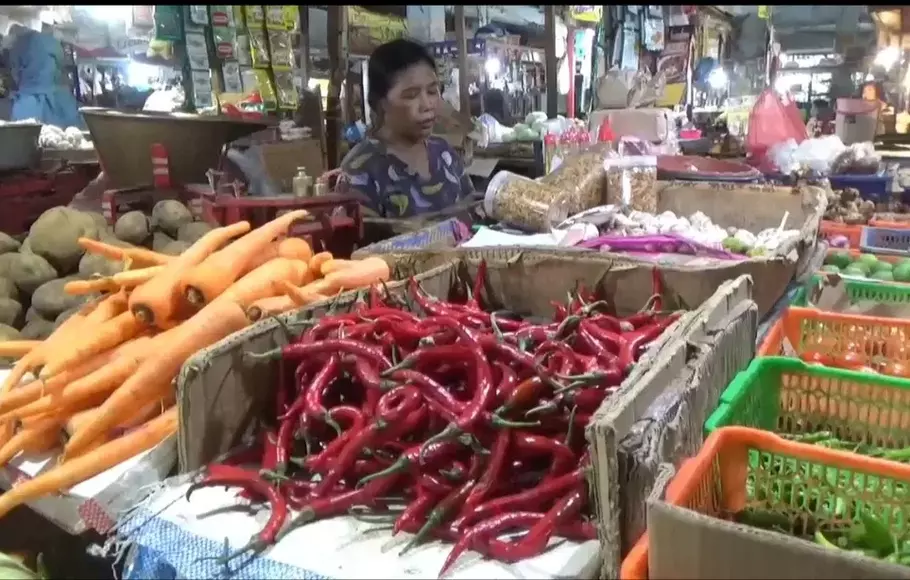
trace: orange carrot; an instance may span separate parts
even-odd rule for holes
[[[66,420],[63,426],[65,432],[69,435],[75,432],[84,425],[91,421],[97,411],[97,407],[92,408],[80,411],[73,414]]]
[[[67,489],[101,473],[155,446],[177,431],[177,409],[173,406],[169,411],[153,419],[140,428],[112,441],[103,444],[89,452],[66,463],[57,466],[29,480],[22,482],[0,496],[0,517],[4,516],[16,507],[35,499]],[[85,444],[86,448],[95,442]]]
[[[30,453],[40,453],[54,448],[60,441],[60,434],[61,420],[51,418],[33,424],[21,429],[7,442],[0,449],[0,466],[4,466],[13,458],[21,452]]]
[[[221,250],[214,253],[198,265],[186,271],[181,281],[181,294],[185,296],[190,303],[199,306],[212,301],[239,279],[249,264],[262,254],[267,252],[272,241],[279,236],[286,234],[290,226],[296,221],[310,215],[304,210],[295,210],[281,216],[251,231]]]
[[[98,414],[93,422],[76,432],[65,447],[65,454],[78,454],[83,446],[107,432],[132,410],[168,395],[171,389],[171,382],[187,359],[197,351],[208,346],[245,327],[248,322],[243,309],[233,301],[219,299],[208,305],[183,324],[167,332],[167,339],[156,343],[153,355],[147,358],[99,408]]]
[[[89,253],[103,256],[112,260],[123,261],[130,260],[133,264],[143,267],[162,265],[166,264],[172,261],[175,257],[148,250],[144,248],[133,247],[123,248],[88,238],[79,238],[77,243]]]
[[[137,336],[144,328],[141,322],[130,312],[125,312],[97,326],[73,348],[66,349],[49,361],[41,370],[40,377],[49,377],[72,365],[117,346]]]
[[[8,340],[6,341],[0,341],[0,357],[19,358],[25,356],[30,352],[43,343],[43,341],[35,340]]]
[[[71,337],[98,305],[97,301],[91,301],[65,321],[38,347],[32,350],[25,356],[19,359],[8,374],[0,388],[0,397],[6,395],[13,387],[18,386],[27,373],[35,370],[43,364],[49,354],[53,353],[56,348],[67,343]],[[13,434],[11,424],[0,425],[0,444],[6,442]]]
[[[37,379],[14,389],[0,396],[0,414],[4,414],[9,411],[37,400],[46,395],[54,394],[68,384],[84,377],[100,369],[119,356],[125,355],[136,349],[146,349],[149,345],[152,337],[146,336],[140,336],[113,349],[92,357],[45,380]]]
[[[118,273],[111,276],[96,278],[88,280],[78,280],[69,282],[64,285],[64,292],[71,295],[82,295],[97,292],[112,292],[124,288],[132,288],[147,281],[162,271],[165,266],[154,266],[135,270],[130,270]]]
[[[247,308],[246,312],[250,321],[254,322],[267,317],[283,313],[297,308],[296,304],[288,295],[282,295],[278,296],[272,296],[255,301]]]
[[[277,258],[254,270],[238,280],[218,297],[218,300],[226,300],[235,302],[245,309],[258,300],[276,295],[274,284],[279,280],[285,280],[297,285],[304,279],[308,268],[305,262],[283,258]]]
[[[246,267],[242,273],[245,274],[268,261],[277,257],[302,260],[308,262],[312,255],[312,250],[308,242],[302,238],[290,237],[278,240],[269,245],[266,251],[254,258]]]
[[[322,276],[325,276],[333,272],[352,267],[356,267],[361,262],[356,260],[331,259],[322,264],[320,270]]]
[[[231,225],[214,229],[206,233],[189,248],[173,260],[163,272],[135,288],[130,296],[129,305],[130,309],[139,320],[148,325],[160,325],[171,319],[183,300],[179,292],[180,280],[194,267],[200,264],[214,252],[231,239],[249,231],[250,225],[244,220]]]
[[[306,286],[300,288],[286,280],[277,280],[275,283],[279,290],[291,299],[295,306],[304,306],[327,298],[326,296],[316,292],[305,290]]]
[[[175,404],[175,397],[172,395],[162,400],[152,402],[140,408],[136,411],[132,413],[116,426],[116,430],[127,430],[140,426],[169,408]],[[98,406],[79,411],[71,415],[66,421],[64,425],[64,431],[69,435],[71,435],[93,420],[98,413]]]
[[[324,263],[334,259],[332,254],[329,252],[321,252],[316,254],[309,260],[308,264],[309,268],[315,277],[321,277],[321,268]]]
[[[119,388],[140,366],[144,361],[151,357],[153,352],[164,347],[163,341],[169,339],[174,331],[168,331],[155,338],[166,337],[160,341],[153,341],[144,348],[132,350],[126,354],[115,357],[103,367],[31,402],[9,410],[0,417],[0,421],[16,418],[22,418],[55,411],[60,408],[81,406],[85,400],[96,401],[99,405],[106,396]]]
[[[325,276],[324,281],[335,291],[341,291],[369,286],[376,283],[388,281],[390,275],[390,269],[388,265],[383,259],[376,257],[371,257],[360,261],[356,265],[335,271]]]

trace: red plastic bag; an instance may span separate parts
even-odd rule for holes
[[[798,144],[807,138],[807,130],[801,114],[794,101],[787,97],[781,97],[772,89],[765,89],[760,95],[750,114],[748,130],[745,147],[752,164],[765,172],[772,172],[776,170],[766,158],[769,148],[779,143],[785,142],[790,139],[794,139]]]

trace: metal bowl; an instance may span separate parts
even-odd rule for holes
[[[112,188],[128,188],[152,183],[151,145],[159,143],[168,151],[169,170],[172,182],[176,185],[206,182],[206,172],[212,168],[217,168],[224,145],[261,130],[274,123],[268,120],[233,119],[221,116],[204,116],[175,113],[144,112],[140,113],[124,113],[111,109],[85,107],[80,109],[89,131],[103,170]]]

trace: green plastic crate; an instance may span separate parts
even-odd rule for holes
[[[786,357],[762,357],[753,360],[749,367],[737,375],[721,395],[720,403],[704,424],[706,436],[720,427],[738,425],[791,435],[829,430],[842,440],[896,449],[910,447],[910,380],[863,372],[848,371],[804,363],[798,359]]]
[[[852,302],[867,301],[872,301],[883,304],[899,304],[910,303],[910,284],[891,284],[884,282],[871,281],[848,278],[844,278],[846,292]],[[821,277],[814,274],[807,286],[801,287],[791,302],[792,306],[803,307],[808,306],[808,299],[809,289],[820,283]]]

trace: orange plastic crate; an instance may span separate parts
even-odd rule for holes
[[[881,220],[873,218],[869,221],[868,225],[872,227],[877,227],[895,229],[910,229],[910,220],[906,221],[897,221]]]
[[[795,520],[806,516],[793,511],[806,510],[791,495],[781,491],[786,483],[799,479],[819,500],[847,502],[861,494],[864,500],[856,509],[871,508],[876,514],[888,514],[884,524],[902,536],[907,534],[907,522],[910,518],[910,497],[893,493],[910,485],[910,465],[903,464],[786,440],[770,432],[744,427],[722,427],[709,436],[696,456],[685,461],[667,488],[664,501],[668,504],[688,509],[711,517],[727,519],[723,514],[733,514],[752,506],[768,510],[779,510]],[[648,533],[639,540],[623,561],[620,572],[621,580],[644,580],[648,578]],[[836,471],[848,477],[832,479],[823,475]],[[879,481],[877,486],[865,485],[871,479]]]
[[[794,356],[802,358],[811,354],[813,358],[806,362],[822,362],[831,366],[845,366],[850,368],[864,366],[874,369],[883,363],[898,364],[906,367],[910,366],[910,346],[905,346],[910,340],[910,320],[828,312],[812,308],[790,307],[773,326],[759,347],[757,356]],[[852,353],[847,364],[840,363],[848,353]]]
[[[851,248],[859,248],[862,236],[863,226],[848,225],[831,221],[827,221],[823,220],[820,225],[819,236],[825,239],[837,235],[844,235],[848,240]]]

